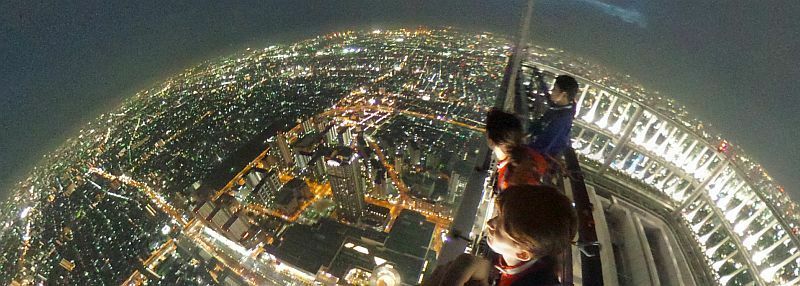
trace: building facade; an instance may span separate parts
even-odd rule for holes
[[[357,154],[353,149],[345,147],[339,147],[334,149],[330,156],[326,158],[326,167],[329,181],[331,185],[333,196],[337,206],[338,213],[340,218],[355,224],[362,215],[365,203],[364,200],[365,186],[361,173],[360,166]]]

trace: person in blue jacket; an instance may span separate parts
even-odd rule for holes
[[[570,139],[569,135],[572,125],[574,116],[576,112],[575,105],[575,101],[579,88],[577,81],[573,77],[566,75],[557,76],[554,86],[548,96],[548,101],[549,107],[539,120],[535,121],[529,128],[530,138],[529,147],[544,155],[551,156],[555,156],[561,153],[564,149],[570,145]]]

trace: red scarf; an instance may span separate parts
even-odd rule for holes
[[[500,277],[499,281],[498,286],[509,286],[522,277],[523,277],[529,273],[541,267],[536,267],[537,258],[514,266],[508,266],[505,262],[502,256],[499,256],[498,261],[495,267],[500,271]]]

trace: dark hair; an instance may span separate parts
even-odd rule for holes
[[[523,134],[521,121],[513,114],[497,109],[493,109],[488,112],[486,120],[486,134],[491,144],[500,145],[510,149],[514,147],[522,144]]]
[[[575,99],[579,90],[579,86],[577,80],[571,76],[567,75],[561,75],[556,78],[555,85],[559,87],[560,90],[567,92],[567,95],[570,102],[573,102]]]
[[[530,174],[535,172],[536,168],[532,159],[528,153],[528,149],[523,144],[523,134],[521,122],[515,115],[498,109],[493,109],[488,112],[486,123],[486,129],[487,137],[492,145],[498,145],[508,156],[510,166],[506,175],[510,185],[522,184],[526,182],[526,177],[534,177],[539,178],[541,174]]]
[[[577,215],[572,205],[571,200],[554,188],[547,186],[519,185],[510,187],[499,194],[496,199],[497,210],[500,218],[499,225],[516,243],[532,252],[535,256],[540,257],[558,254],[569,247],[577,231]]]
[[[505,179],[509,186],[529,184],[531,179],[532,179],[538,182],[541,178],[543,174],[541,174],[537,171],[538,167],[529,153],[529,150],[526,146],[518,145],[511,148],[507,153],[509,162],[508,171]]]

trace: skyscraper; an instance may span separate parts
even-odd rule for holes
[[[346,146],[350,146],[354,140],[351,128],[345,128],[344,132],[342,135],[343,145]]]
[[[461,191],[459,186],[460,184],[460,178],[461,178],[460,174],[454,171],[452,172],[451,173],[450,180],[448,186],[448,192],[447,196],[449,205],[450,204],[454,204],[460,192]]]
[[[316,131],[314,127],[314,123],[313,119],[308,119],[304,121],[303,122],[302,124],[304,132],[305,133],[307,134]]]
[[[282,158],[282,162],[284,163],[287,168],[293,164],[291,150],[290,152],[288,141],[284,133],[278,133],[277,138],[277,143],[281,158]]]
[[[296,142],[293,147],[294,161],[296,170],[299,171],[306,168],[310,162],[316,150],[323,138],[324,134],[317,133],[314,131],[307,134]]]
[[[278,176],[277,171],[273,169],[267,172],[261,180],[256,189],[254,196],[259,203],[267,203],[271,201],[281,186]]]
[[[242,201],[246,200],[250,195],[254,191],[258,188],[262,180],[266,175],[269,171],[259,168],[252,168],[249,172],[245,177],[245,183],[236,194],[237,200]]]
[[[341,144],[339,142],[338,136],[339,136],[336,126],[331,126],[326,133],[326,141],[329,146],[333,146]]]
[[[339,217],[350,222],[356,222],[362,214],[364,207],[364,192],[365,186],[359,169],[358,158],[357,154],[351,148],[345,147],[337,147],[326,159],[328,179],[331,185],[333,195],[337,206]]]

